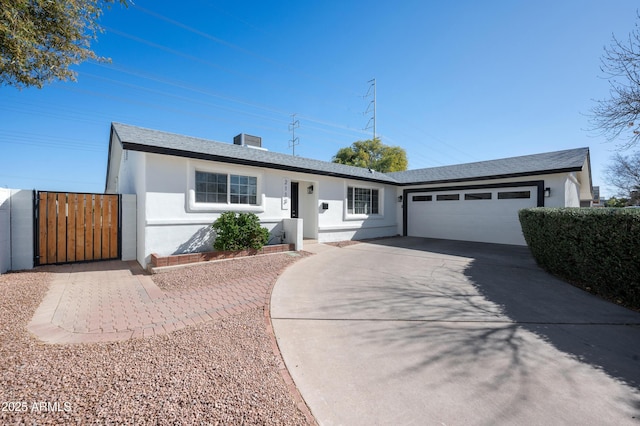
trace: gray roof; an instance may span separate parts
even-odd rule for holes
[[[124,149],[239,164],[370,181],[397,185],[439,183],[475,180],[484,178],[491,179],[581,170],[589,154],[589,148],[582,148],[494,160],[389,173],[371,172],[367,169],[300,157],[274,152],[165,132],[118,123],[112,123],[112,128],[122,143]]]
[[[319,174],[394,184],[398,183],[394,179],[385,174],[358,167],[311,159],[226,143],[219,142],[117,123],[112,123],[112,129],[116,133],[125,149],[217,161],[294,171],[306,173]]]
[[[447,166],[419,169],[400,172],[386,173],[402,184],[412,184],[439,183],[482,179],[483,178],[494,179],[502,177],[511,177],[573,171],[581,171],[589,155],[589,148],[580,148],[493,160]]]

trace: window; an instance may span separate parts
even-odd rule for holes
[[[196,171],[196,202],[211,203],[227,203],[227,174],[220,174],[200,172]]]
[[[257,205],[257,178],[250,176],[231,175],[196,171],[196,183],[195,198],[197,203],[220,203],[243,204]]]
[[[460,197],[459,194],[443,194],[441,195],[437,195],[437,201],[457,200],[459,200]]]
[[[413,196],[412,199],[415,202],[428,201],[432,201],[432,196],[430,195],[425,195],[421,196]]]
[[[257,178],[248,176],[230,175],[230,202],[233,204],[257,204]]]
[[[498,199],[526,199],[530,198],[530,191],[512,191],[508,192],[498,192]]]
[[[490,193],[472,193],[470,194],[465,194],[465,200],[477,200],[492,199],[492,194]]]
[[[377,189],[352,187],[347,187],[347,212],[350,214],[362,214],[366,215],[371,214],[379,214],[379,190]]]

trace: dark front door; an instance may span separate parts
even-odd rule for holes
[[[297,182],[291,182],[291,218],[299,218],[299,183]]]

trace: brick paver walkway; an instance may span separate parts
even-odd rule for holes
[[[143,271],[136,262],[109,261],[49,267],[54,277],[47,294],[29,324],[29,330],[40,339],[48,343],[77,343],[117,341],[166,333],[190,325],[265,306],[267,291],[278,275],[274,273],[267,273],[257,277],[248,277],[221,285],[195,289],[164,292]]]

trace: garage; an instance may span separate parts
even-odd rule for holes
[[[543,205],[543,181],[530,181],[496,185],[459,187],[417,188],[406,190],[404,196],[406,200],[405,209],[405,235],[419,237],[484,242],[506,244],[525,245],[518,217],[518,210]]]

